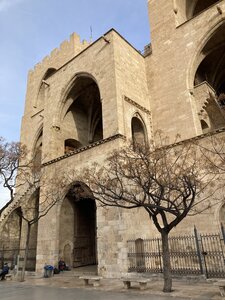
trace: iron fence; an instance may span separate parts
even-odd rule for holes
[[[214,234],[199,234],[195,228],[193,235],[188,235],[169,237],[169,244],[171,265],[172,273],[182,275],[199,275],[204,274],[207,278],[216,277],[225,277],[224,246],[225,243],[223,227],[222,228],[222,236],[218,233]],[[129,266],[128,271],[130,272],[163,273],[162,248],[162,243],[161,238],[143,239],[138,238],[137,240],[128,240],[128,256]]]
[[[17,259],[19,255],[21,261],[25,260],[24,259],[25,249],[15,248],[6,248],[2,247],[4,248],[0,248],[0,267],[1,269],[6,261],[9,265],[10,269],[13,269],[17,263]],[[27,259],[26,270],[30,271],[34,271],[35,270],[36,260],[36,248],[29,248],[28,253]]]
[[[225,273],[224,254],[224,240],[221,239],[220,234],[205,235],[201,234],[200,237],[200,241],[201,241],[203,261],[204,271],[207,277],[225,277]]]

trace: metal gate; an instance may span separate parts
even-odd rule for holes
[[[79,245],[74,247],[74,259],[73,266],[74,268],[82,266],[91,265],[97,264],[96,263],[96,256],[95,241],[95,237],[90,238],[92,237],[85,236],[81,237],[81,236],[75,238],[75,245]]]
[[[199,234],[195,228],[193,235],[174,236],[169,238],[169,242],[171,266],[171,270],[173,274],[188,275],[199,275],[203,274],[208,278],[212,277],[225,278],[224,247],[225,240],[224,238],[224,234],[220,235],[219,233],[215,234]],[[139,239],[128,241],[128,257],[129,265],[128,272],[134,272],[163,273],[162,250],[162,243],[161,238],[143,239],[137,238]]]
[[[224,242],[221,238],[219,234],[215,234],[209,235],[200,234],[200,237],[202,249],[202,254],[204,263],[203,266],[205,267],[204,274],[205,272],[207,278],[214,277],[225,277],[224,252]]]

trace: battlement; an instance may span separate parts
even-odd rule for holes
[[[34,68],[29,71],[30,75],[31,74],[42,69],[46,69],[50,67],[57,69],[63,65],[68,61],[78,54],[90,45],[91,44],[87,41],[85,40],[81,41],[80,36],[76,33],[72,33],[69,40],[66,40],[61,43],[59,47],[52,50],[50,54],[43,58],[43,60],[35,65]]]

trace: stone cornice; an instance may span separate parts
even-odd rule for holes
[[[212,136],[220,133],[225,132],[225,127],[222,127],[213,131],[202,134],[191,138],[179,141],[165,146],[165,147],[170,148],[180,145],[181,145],[186,142],[189,141],[191,142],[192,141],[204,139],[204,138]]]
[[[127,138],[123,135],[121,134],[117,134],[115,135],[110,137],[96,142],[86,146],[80,148],[75,150],[75,151],[70,152],[62,156],[58,157],[57,158],[47,162],[43,164],[42,165],[42,166],[46,166],[54,163],[64,159],[68,157],[73,156],[79,153],[83,152],[87,150],[98,146],[102,144],[104,144],[113,140],[120,138],[125,140]]]
[[[129,103],[141,110],[146,113],[150,115],[151,117],[151,112],[147,109],[139,104],[133,100],[129,98],[126,96],[124,96],[124,100]]]

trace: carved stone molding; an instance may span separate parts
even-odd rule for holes
[[[126,96],[124,96],[124,100],[129,103],[141,110],[151,116],[151,112],[147,109],[131,99]]]

